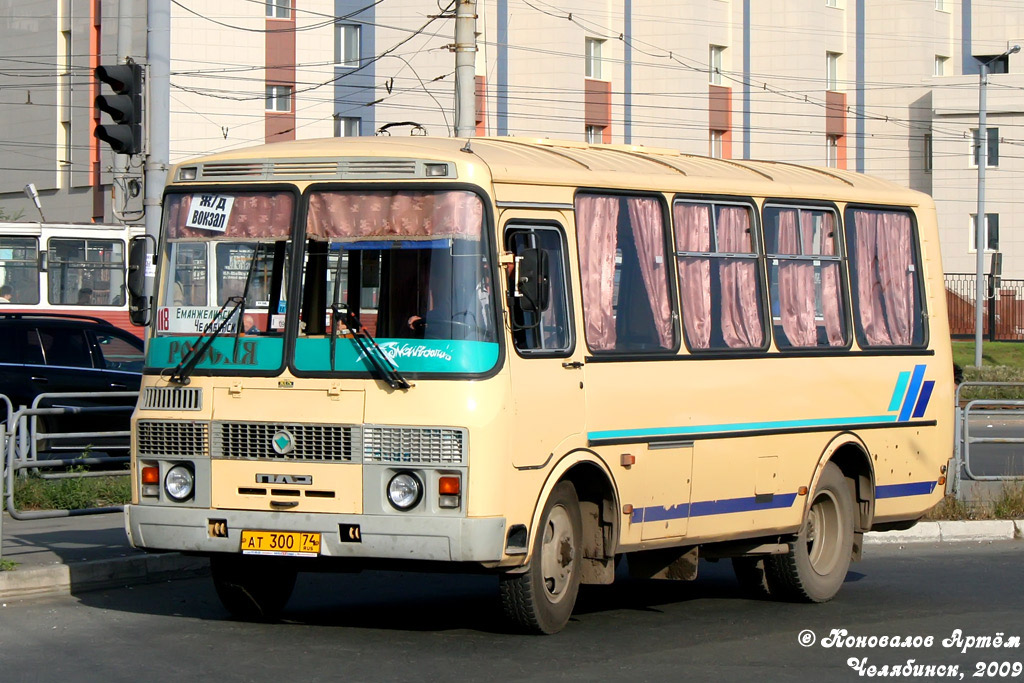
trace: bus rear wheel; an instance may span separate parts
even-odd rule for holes
[[[572,613],[579,590],[582,553],[582,523],[579,502],[575,489],[570,482],[560,482],[553,490],[545,506],[539,527],[534,536],[532,559],[526,573],[501,575],[499,584],[503,611],[508,619],[528,632],[550,634],[560,631],[567,623]]]
[[[833,463],[828,463],[825,468],[814,493],[811,505],[801,530],[790,546],[790,551],[786,554],[770,556],[765,562],[766,579],[772,595],[800,602],[826,602],[835,596],[844,581],[851,561],[854,535],[854,505],[851,490],[841,470]]]
[[[223,605],[235,619],[247,621],[272,621],[277,619],[290,598],[296,581],[297,573],[293,568],[273,560],[235,555],[213,555],[210,562],[211,572],[216,592]]]

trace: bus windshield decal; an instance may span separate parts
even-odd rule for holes
[[[200,194],[192,196],[184,227],[220,232],[225,232],[234,202],[234,197],[222,195]]]
[[[201,356],[195,365],[196,369],[237,369],[266,371],[275,370],[280,366],[284,341],[280,337],[262,338],[240,338],[236,345],[234,338],[222,336],[214,339],[210,347]],[[198,340],[198,336],[190,337],[162,337],[158,336],[150,339],[146,349],[147,367],[174,367],[187,357]]]
[[[497,362],[498,344],[489,342],[458,340],[376,339],[381,350],[402,373],[479,373],[488,371]],[[329,340],[322,338],[299,338],[297,342],[295,361],[296,369],[303,372],[331,372]],[[338,339],[335,349],[335,372],[372,372],[373,367],[371,361],[349,335]]]

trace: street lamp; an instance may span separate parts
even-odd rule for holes
[[[980,62],[979,73],[980,78],[979,91],[978,147],[978,176],[976,230],[976,300],[975,333],[976,339],[975,366],[981,369],[982,363],[983,317],[983,301],[985,297],[984,266],[984,253],[987,222],[985,218],[985,172],[987,164],[986,89],[988,78],[988,66],[993,62],[1021,51],[1021,45],[1015,45],[1003,53],[984,62]]]

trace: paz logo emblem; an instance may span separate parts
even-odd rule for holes
[[[272,446],[275,452],[281,455],[286,455],[294,450],[294,437],[288,430],[279,430],[272,436]]]

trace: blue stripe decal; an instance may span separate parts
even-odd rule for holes
[[[661,428],[612,430],[605,430],[588,432],[588,438],[592,441],[625,438],[663,437],[697,435],[712,433],[753,431],[818,427],[841,427],[853,425],[892,423],[896,421],[896,415],[878,415],[847,418],[829,418],[718,424],[717,425],[683,426]]]
[[[792,507],[797,493],[774,495],[771,500],[764,502],[757,502],[755,497],[740,498],[720,500],[704,501],[689,504],[683,503],[669,507],[659,506],[653,506],[645,508],[635,508],[630,518],[632,523],[649,522],[659,522],[692,517],[707,516]]]
[[[909,420],[919,393],[926,368],[926,365],[916,365],[913,372],[905,400],[899,414],[898,421],[903,422]]]
[[[920,418],[924,416],[934,387],[935,382],[930,380],[925,382],[924,383],[920,395],[914,409],[912,417],[915,418]]]
[[[876,487],[876,499],[881,499],[931,494],[937,485],[937,481],[913,482],[912,483],[884,485]]]
[[[899,410],[901,404],[905,396],[906,390],[910,377],[910,372],[906,371],[899,373],[896,385],[893,392],[888,409],[891,413]]]

